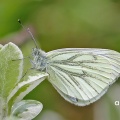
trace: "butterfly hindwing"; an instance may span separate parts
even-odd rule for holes
[[[76,105],[80,106],[84,106],[89,104],[99,99],[107,90],[112,83],[119,77],[120,71],[120,54],[117,52],[112,50],[102,49],[71,49],[67,48],[65,49],[61,49],[52,51],[47,53],[47,61],[48,59],[47,71],[49,74],[49,80],[55,88],[61,95],[65,99],[70,102]]]

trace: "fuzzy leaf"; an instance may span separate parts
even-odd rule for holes
[[[6,99],[12,89],[14,88],[15,84],[19,81],[21,76],[22,76],[22,65],[23,61],[21,60],[17,60],[18,59],[23,58],[23,57],[22,53],[16,45],[12,43],[9,43],[7,44],[0,49],[0,97]],[[16,59],[17,61],[13,61],[11,60]]]
[[[25,95],[26,97],[26,93],[27,94],[31,91],[43,81],[48,75],[47,73],[40,73],[39,71],[33,71],[35,70],[30,71],[33,72],[25,76],[23,81],[18,83],[9,95],[7,101],[9,105],[9,108],[11,108],[11,106],[15,103],[19,102],[20,101],[24,98]],[[10,114],[10,111],[9,112]]]
[[[13,105],[11,112],[11,114],[10,119],[12,117],[13,118],[14,116],[15,120],[31,120],[37,116],[41,111],[43,107],[42,103],[39,102],[34,100],[22,100],[22,101],[17,103]]]

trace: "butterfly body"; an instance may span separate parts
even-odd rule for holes
[[[81,48],[69,48],[54,50],[46,53],[40,49],[34,48],[33,51],[33,58],[32,62],[33,68],[38,70],[41,71],[47,72],[49,75],[48,79],[49,81],[53,86],[60,94],[64,99],[76,105],[80,106],[84,106],[94,102],[100,98],[104,94],[105,94],[111,84],[115,82],[116,80],[120,75],[120,53],[117,52],[112,50],[105,49],[101,49]]]
[[[47,63],[46,53],[40,49],[36,48],[35,47],[32,51],[32,53],[33,59],[31,60],[32,68],[38,70],[42,72],[42,71],[46,71],[46,67]]]

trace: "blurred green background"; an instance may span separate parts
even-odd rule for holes
[[[22,50],[25,57],[31,54],[31,50],[34,46],[33,42],[30,38],[26,31],[18,24],[17,20],[20,18],[26,28],[29,26],[37,42],[41,48],[47,52],[48,51],[55,49],[71,47],[72,48],[76,47],[81,48],[103,48],[112,49],[120,52],[120,0],[25,0],[27,1],[21,0],[0,0],[0,43],[4,44],[11,41],[18,45]],[[109,89],[108,93],[95,103],[85,107],[78,107],[71,104],[65,101],[56,91],[48,81],[47,79],[24,98],[26,99],[33,99],[38,100],[42,102],[44,106],[43,110],[40,115],[33,120],[95,120],[120,120],[120,106],[115,106],[114,102],[119,99],[120,102],[120,93],[119,95],[120,87],[120,79]],[[29,68],[30,66],[29,62],[26,59],[24,64],[26,68]]]

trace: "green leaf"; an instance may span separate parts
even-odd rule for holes
[[[31,120],[37,116],[41,111],[43,107],[42,103],[39,102],[34,100],[22,100],[21,102],[14,104],[11,111],[11,115],[10,118],[13,117],[11,118],[15,117],[16,119],[17,120]]]
[[[0,49],[0,97],[6,99],[8,95],[9,95],[11,91],[14,87],[17,82],[19,82],[20,79],[22,75],[22,66],[23,62],[22,60],[17,60],[17,59],[19,59],[23,58],[22,52],[20,50],[16,45],[12,43],[9,43],[7,44]],[[13,61],[11,60],[15,60],[16,59],[17,61]]]
[[[43,81],[48,75],[47,73],[41,73],[38,71],[32,70],[31,72],[24,77],[23,81],[18,83],[9,95],[7,101],[7,102],[9,105],[9,112],[10,114],[10,109],[13,104],[18,102],[22,100],[26,94],[27,94],[31,91]]]

